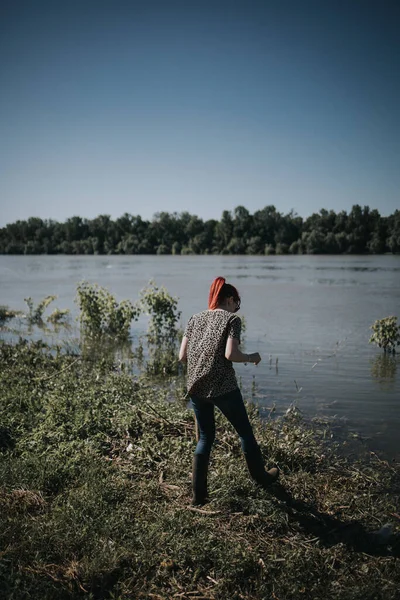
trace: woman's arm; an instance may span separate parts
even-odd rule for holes
[[[229,360],[233,362],[249,362],[254,363],[256,366],[261,360],[260,354],[258,352],[249,354],[243,353],[239,348],[239,339],[235,338],[228,337],[225,350],[225,357]]]
[[[181,343],[179,354],[179,361],[183,362],[187,362],[187,348],[188,338],[185,336],[184,336]]]

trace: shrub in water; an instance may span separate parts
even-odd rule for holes
[[[387,352],[394,354],[396,346],[400,344],[400,327],[397,323],[397,317],[393,316],[392,316],[376,320],[374,324],[371,327],[373,333],[369,341],[370,343],[374,343]]]
[[[49,322],[55,325],[60,324],[66,324],[67,321],[70,313],[70,309],[60,309],[56,308],[50,315],[47,319],[47,322]]]
[[[178,324],[181,312],[177,310],[178,299],[171,296],[164,287],[159,288],[150,280],[148,287],[142,290],[140,300],[142,308],[150,317],[147,335],[148,347],[148,359],[146,365],[146,372],[151,375],[169,376],[178,374],[180,369],[178,358],[178,348],[177,348],[179,329]]]
[[[133,320],[137,320],[140,314],[140,308],[132,304],[130,300],[124,300],[118,303],[113,295],[106,289],[94,284],[83,281],[77,285],[77,299],[80,309],[80,322],[84,333],[92,335],[98,335],[107,334],[122,338],[129,336],[130,325]]]
[[[148,287],[141,291],[141,304],[146,313],[150,316],[150,321],[148,331],[149,340],[154,342],[162,340],[175,340],[178,333],[178,329],[177,324],[180,318],[181,312],[177,310],[178,299],[171,296],[164,287],[159,288],[150,280]]]
[[[10,309],[9,307],[4,305],[0,305],[0,324],[5,323],[6,321],[22,315],[22,312],[20,311]]]
[[[49,295],[51,296],[47,296],[43,299],[35,306],[31,297],[25,298],[24,300],[28,306],[29,312],[27,315],[28,322],[31,324],[38,324],[42,323],[43,319],[43,314],[48,305],[58,297],[54,295]]]

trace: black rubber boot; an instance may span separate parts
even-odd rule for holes
[[[200,506],[206,503],[207,497],[207,476],[208,470],[209,456],[198,454],[200,455],[194,455],[193,462],[193,493],[192,506]]]
[[[257,444],[251,451],[245,453],[245,457],[250,475],[256,483],[265,488],[269,486],[277,480],[279,476],[279,469],[275,467],[267,471],[265,470],[262,455],[260,449]]]

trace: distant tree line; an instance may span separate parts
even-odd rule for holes
[[[382,217],[376,209],[372,210],[367,206],[354,205],[349,213],[323,210],[304,219],[292,211],[287,214],[279,213],[274,206],[270,205],[251,214],[244,206],[238,206],[232,211],[224,210],[220,220],[203,220],[187,212],[177,213],[160,212],[155,214],[151,222],[127,213],[113,221],[109,215],[100,215],[92,220],[74,216],[63,223],[32,217],[25,221],[19,220],[0,229],[0,254],[228,254],[246,254],[250,255],[289,254],[396,253],[400,252],[400,210],[387,217]]]

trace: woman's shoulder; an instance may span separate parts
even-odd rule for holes
[[[206,313],[210,311],[205,310],[198,313],[193,314],[189,319],[188,321],[188,325],[189,323],[193,323],[195,322],[203,319],[206,318]]]
[[[227,322],[231,321],[241,321],[239,315],[230,312],[225,310],[220,310],[218,309],[212,310],[207,309],[194,314],[190,317],[189,322],[207,320],[211,320]]]
[[[198,320],[203,320],[209,318],[209,314],[214,311],[204,310],[202,311],[201,311],[192,315],[191,320],[197,321]]]
[[[217,323],[225,325],[228,323],[241,322],[240,318],[237,314],[229,312],[230,311],[215,309],[217,310],[209,310],[204,312],[208,313],[208,317]]]

